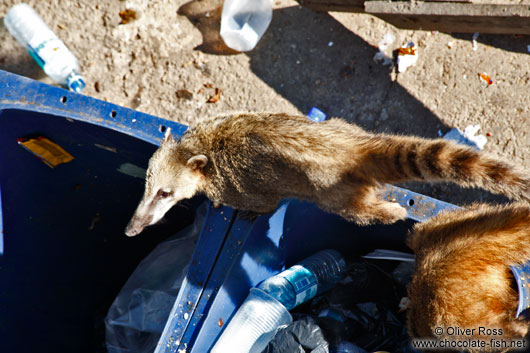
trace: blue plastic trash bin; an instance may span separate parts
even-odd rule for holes
[[[199,197],[186,202],[186,207],[174,207],[162,224],[147,228],[141,235],[131,238],[124,236],[124,229],[143,193],[143,175],[149,159],[169,126],[177,139],[186,130],[185,126],[0,71],[0,270],[0,352],[105,352],[103,320],[110,305],[135,267],[157,244],[192,222],[195,209],[204,199]],[[155,352],[208,352],[247,295],[250,288],[266,278],[322,249],[335,248],[347,258],[378,248],[405,250],[404,239],[413,221],[424,220],[442,209],[454,206],[409,191],[389,186],[386,192],[387,199],[395,199],[408,209],[410,220],[387,226],[359,227],[336,216],[323,212],[312,204],[285,199],[276,211],[251,221],[239,217],[237,211],[225,207],[217,209],[209,206],[188,271]],[[51,168],[17,144],[17,138],[44,136],[74,155],[73,161]]]

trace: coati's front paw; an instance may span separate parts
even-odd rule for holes
[[[383,205],[384,211],[381,220],[383,223],[388,224],[394,223],[398,221],[406,219],[408,215],[408,213],[406,209],[397,203],[392,202],[388,202]]]
[[[359,212],[357,216],[357,223],[361,225],[368,225],[376,223],[391,224],[396,222],[407,218],[407,210],[401,206],[397,203],[391,202],[382,202],[375,205],[371,205],[371,207],[368,207]]]
[[[378,201],[370,204],[358,205],[354,208],[352,208],[338,212],[341,216],[362,226],[366,226],[378,223],[391,224],[407,218],[407,210],[397,203],[382,201]]]

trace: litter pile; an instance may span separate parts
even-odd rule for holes
[[[292,313],[294,320],[292,324],[279,330],[263,353],[310,352],[314,353],[335,352],[372,352],[377,351],[416,352],[409,344],[404,313],[400,308],[401,299],[406,296],[406,285],[412,273],[413,264],[409,262],[400,263],[395,261],[370,260],[359,258],[349,263],[346,278],[327,293],[295,309]]]

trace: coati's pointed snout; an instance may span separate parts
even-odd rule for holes
[[[141,233],[145,227],[151,224],[152,217],[149,217],[149,219],[147,219],[139,217],[135,214],[131,219],[125,229],[125,233],[128,237],[132,237],[137,235]]]
[[[133,225],[132,226],[130,222],[125,229],[125,233],[128,237],[132,237],[137,235],[142,232],[144,227],[140,227]]]

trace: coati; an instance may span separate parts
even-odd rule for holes
[[[529,279],[529,275],[522,275],[515,279],[510,267],[524,264],[530,261],[530,205],[521,203],[500,206],[478,205],[456,211],[445,211],[425,222],[416,224],[407,241],[409,246],[414,250],[416,258],[415,271],[409,288],[408,327],[411,338],[431,338],[461,340],[478,339],[487,342],[488,346],[474,351],[502,351],[507,347],[491,347],[491,338],[497,342],[523,338],[528,332],[530,322],[521,317],[517,319],[519,299],[517,281],[521,286],[523,293],[523,302],[528,293],[524,294]]]
[[[481,187],[492,192],[505,194],[511,198],[530,200],[530,179],[522,172],[503,162],[464,146],[443,139],[429,140],[421,138],[368,133],[357,126],[335,118],[320,123],[312,122],[305,117],[282,114],[253,114],[249,113],[220,116],[203,120],[191,126],[178,142],[167,133],[161,145],[149,161],[144,196],[126,229],[126,234],[131,237],[141,232],[144,227],[156,223],[177,202],[201,192],[216,204],[224,204],[242,210],[264,213],[273,211],[281,198],[295,197],[313,202],[326,211],[336,213],[351,221],[364,225],[376,222],[391,223],[406,218],[407,211],[396,203],[385,201],[377,197],[380,184],[411,180],[436,181],[451,181],[467,187]]]

